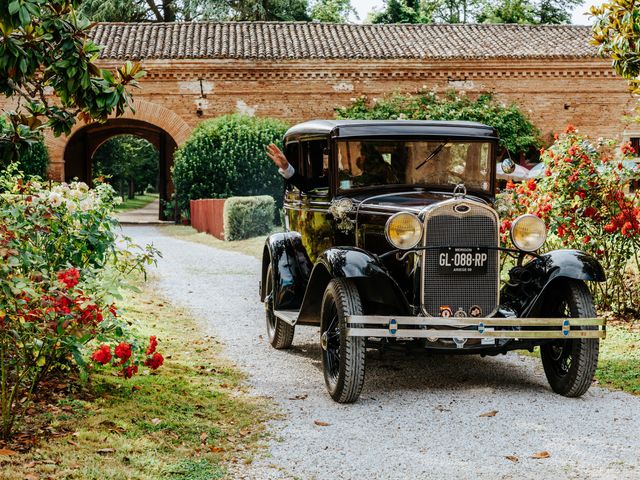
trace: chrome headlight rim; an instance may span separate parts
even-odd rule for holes
[[[423,237],[424,233],[424,226],[422,222],[417,215],[409,212],[399,212],[392,215],[387,221],[385,225],[385,236],[390,245],[397,249],[404,250],[408,250],[414,248],[419,244]],[[391,238],[389,234],[390,226],[394,219],[398,218],[400,216],[408,216],[412,218],[416,222],[419,227],[419,234],[416,239],[415,243],[414,243],[409,246],[400,246],[395,243]]]
[[[524,214],[517,217],[512,223],[510,230],[510,237],[511,241],[516,248],[524,252],[530,253],[538,251],[545,244],[547,237],[547,230],[546,225],[542,219],[535,215],[531,214]],[[531,219],[534,220],[542,225],[542,229],[543,233],[542,239],[539,244],[533,248],[525,248],[517,242],[515,232],[518,224],[522,221],[527,219]]]

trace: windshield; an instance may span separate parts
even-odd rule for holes
[[[359,140],[355,141],[338,141],[339,187],[343,190],[379,185],[422,185],[452,187],[463,182],[468,189],[490,191],[492,145],[488,142],[465,142],[444,140],[422,141],[400,141]]]

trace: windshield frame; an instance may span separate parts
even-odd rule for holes
[[[338,147],[339,142],[373,141],[382,142],[435,142],[486,143],[490,145],[489,162],[491,166],[489,174],[489,189],[485,190],[475,187],[467,187],[467,192],[495,198],[496,190],[496,156],[498,149],[498,140],[484,137],[453,136],[443,135],[441,136],[374,136],[352,137],[347,138],[337,137],[332,138],[331,145],[331,157],[330,162],[331,168],[331,182],[334,187],[337,196],[350,196],[354,194],[377,190],[412,189],[417,189],[421,188],[432,191],[453,192],[456,185],[450,185],[419,183],[412,184],[404,183],[362,186],[346,189],[340,188],[339,178]],[[430,160],[437,161],[437,156]]]

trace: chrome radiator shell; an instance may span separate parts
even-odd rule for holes
[[[495,314],[499,304],[500,265],[499,260],[499,220],[497,212],[492,208],[481,203],[463,198],[455,198],[428,207],[421,213],[424,223],[423,246],[428,249],[423,250],[421,280],[421,305],[423,314],[432,317],[439,317],[443,307],[448,307],[454,315],[468,316],[472,307],[480,307],[480,316],[485,317]],[[475,275],[447,275],[438,273],[438,247],[489,247],[486,273]]]

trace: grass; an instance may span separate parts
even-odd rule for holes
[[[82,479],[185,479],[193,480],[226,478],[226,463],[249,463],[265,434],[263,424],[270,416],[268,406],[265,401],[248,396],[241,385],[242,375],[219,358],[215,339],[203,335],[194,319],[153,294],[147,285],[143,291],[127,298],[127,316],[140,320],[140,336],[157,335],[160,341],[158,349],[167,357],[165,363],[156,374],[143,373],[128,381],[108,374],[94,374],[84,392],[69,396],[57,405],[59,414],[42,413],[43,429],[70,433],[50,439],[28,452],[0,457],[0,479],[11,480],[31,478]]]
[[[144,194],[142,195],[138,195],[132,199],[127,199],[122,203],[116,206],[116,211],[124,211],[133,210],[145,207],[145,206],[159,198],[159,194]]]
[[[161,226],[163,232],[176,238],[206,245],[221,249],[237,252],[252,256],[258,259],[262,259],[262,254],[264,245],[267,235],[244,240],[232,241],[222,241],[213,236],[206,233],[201,233],[189,226],[173,225]],[[279,231],[282,227],[275,227],[274,231]]]

